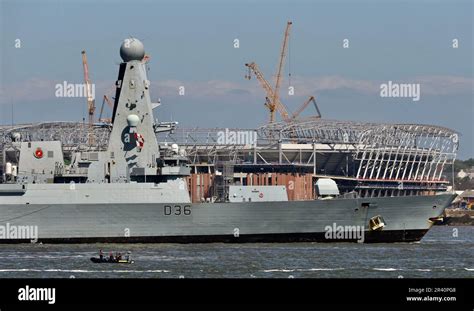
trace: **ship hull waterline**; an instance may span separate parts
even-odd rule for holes
[[[4,228],[0,243],[31,243],[33,239],[17,237],[13,238],[8,236],[5,227],[37,227],[37,235],[32,242],[53,243],[208,243],[213,242],[236,243],[261,242],[408,242],[420,241],[433,224],[433,220],[441,216],[445,208],[452,202],[454,195],[444,194],[433,196],[417,196],[299,201],[277,202],[209,203],[142,203],[138,204],[124,203],[102,204],[16,204],[0,205],[0,227]],[[328,228],[356,228],[363,230],[363,240],[354,235],[344,236],[328,235]],[[386,223],[382,230],[371,230],[369,226],[370,218],[381,215]]]

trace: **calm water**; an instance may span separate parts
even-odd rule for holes
[[[433,227],[421,242],[416,243],[374,244],[340,243],[240,244],[133,244],[129,245],[115,244],[37,245],[32,244],[18,245],[0,245],[0,277],[67,278],[112,278],[123,277],[146,278],[199,278],[214,277],[237,278],[307,277],[312,278],[327,278],[350,277],[356,278],[375,277],[445,277],[474,278],[474,227],[458,227],[458,237],[453,237],[453,227]],[[109,250],[125,252],[131,250],[135,264],[94,264],[88,258],[97,255],[97,250],[102,248],[107,255]]]

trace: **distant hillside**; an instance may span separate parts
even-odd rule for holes
[[[474,189],[474,178],[464,177],[466,178],[458,178],[457,175],[461,170],[468,171],[474,167],[474,158],[470,158],[466,160],[456,160],[454,164],[455,185],[455,189],[458,190]],[[452,182],[452,169],[451,165],[446,165],[443,174],[446,179]]]
[[[460,171],[462,169],[466,170],[471,168],[474,167],[474,158],[469,158],[471,159],[463,160],[456,160],[454,165],[455,171],[456,173]]]

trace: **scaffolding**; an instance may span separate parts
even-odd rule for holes
[[[229,186],[234,183],[234,162],[230,161],[226,161],[224,162],[218,162],[215,167],[216,171],[214,187],[214,195],[217,199],[218,202],[224,202],[228,201],[229,197]]]
[[[61,141],[64,149],[68,151],[91,150],[106,150],[111,129],[111,126],[106,124],[94,124],[91,129],[88,123],[80,122],[42,122],[31,124],[23,124],[12,126],[0,126],[0,147],[10,145],[17,135],[21,141],[52,141],[57,140]],[[89,136],[94,135],[94,144],[89,144]]]
[[[183,149],[195,173],[204,172],[215,172],[216,167],[224,163],[232,163],[233,172],[263,173],[280,172],[310,174],[315,178],[334,178],[346,191],[355,190],[364,196],[385,196],[415,194],[447,190],[448,180],[443,174],[445,165],[452,165],[455,159],[459,140],[458,133],[450,129],[433,125],[369,123],[310,118],[288,122],[274,122],[255,129],[191,128],[178,128],[172,132],[157,133],[157,139],[162,147],[175,143]],[[61,140],[65,152],[85,150],[106,150],[111,127],[105,124],[95,124],[93,128],[94,145],[88,145],[89,126],[85,123],[63,122],[44,122],[42,123],[0,127],[0,146],[2,150],[12,145],[12,138],[20,136],[22,141],[46,140]],[[224,133],[234,133],[234,141],[222,140]],[[5,163],[0,163],[2,169]]]

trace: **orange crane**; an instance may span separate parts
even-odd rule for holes
[[[279,101],[280,91],[281,80],[283,69],[286,53],[288,49],[288,41],[292,23],[291,21],[288,21],[287,24],[285,31],[282,45],[280,55],[279,63],[277,71],[275,78],[275,85],[273,97],[271,101],[273,105],[277,105]],[[277,106],[277,110],[279,110]]]
[[[284,121],[289,122],[291,119],[287,110],[285,106],[281,103],[279,94],[283,69],[284,65],[284,61],[288,47],[288,41],[292,22],[288,21],[285,31],[276,74],[275,77],[275,85],[274,89],[266,79],[255,62],[245,64],[249,69],[249,73],[250,74],[246,75],[247,80],[251,78],[252,71],[264,89],[266,93],[266,105],[270,112],[270,123],[275,122],[275,111],[278,111]]]
[[[312,96],[301,106],[299,107],[297,111],[290,116],[284,104],[280,100],[280,88],[285,59],[288,48],[288,43],[292,22],[288,21],[285,31],[278,64],[277,71],[275,77],[275,85],[274,89],[266,79],[255,62],[244,64],[248,67],[249,71],[245,78],[250,80],[252,72],[254,74],[266,93],[266,105],[270,112],[270,123],[275,122],[275,111],[278,111],[282,119],[286,122],[290,122],[296,120],[303,110],[312,102],[313,102],[318,114],[317,119],[322,117],[314,97]]]
[[[255,62],[245,64],[254,74],[266,93],[266,102],[265,104],[268,108],[270,112],[270,122],[275,122],[274,113],[276,109],[279,113],[284,121],[290,121],[289,115],[287,110],[285,106],[280,102],[279,96],[276,97],[273,87],[270,84],[264,77],[258,66]],[[250,71],[248,77],[246,78],[250,79]]]
[[[112,122],[110,118],[102,118],[103,111],[104,107],[105,102],[111,109],[113,109],[113,105],[112,103],[107,96],[108,95],[104,95],[101,107],[98,121],[101,122],[107,123],[111,123]]]
[[[89,140],[89,145],[93,145],[94,143],[93,130],[94,119],[95,105],[95,101],[92,95],[92,84],[89,78],[89,74],[87,58],[85,50],[81,52],[82,56],[82,60],[84,73],[84,77],[86,93],[87,100],[88,114],[89,135],[88,142]]]

